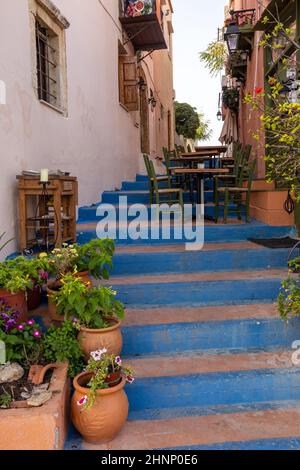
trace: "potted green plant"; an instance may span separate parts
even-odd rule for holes
[[[87,366],[86,371],[76,376],[73,383],[75,392],[72,398],[71,409],[72,421],[75,427],[82,435],[87,442],[101,444],[113,440],[123,427],[127,419],[128,413],[128,400],[124,388],[126,382],[131,383],[134,381],[132,369],[124,366],[120,357],[115,355],[108,354],[105,348],[92,352]]]
[[[6,301],[10,307],[16,308],[20,313],[20,321],[26,319],[28,310],[27,308],[26,295],[27,290],[33,288],[33,283],[28,274],[24,274],[23,270],[20,268],[15,260],[10,260],[0,263],[0,297]]]
[[[122,303],[115,298],[116,292],[108,287],[101,286],[90,288],[79,279],[71,275],[67,275],[61,279],[62,287],[51,295],[51,300],[57,309],[57,313],[61,318],[68,319],[74,318],[74,322],[79,332],[78,339],[88,361],[91,352],[99,348],[107,348],[110,354],[120,354],[122,347],[122,337],[120,329],[121,321],[124,317],[124,307]]]
[[[76,248],[78,253],[77,268],[78,272],[88,272],[93,278],[98,279],[104,278],[105,279],[109,279],[109,269],[113,268],[112,261],[115,249],[115,244],[113,240],[109,239],[95,239],[83,245],[77,245]]]
[[[27,307],[29,311],[36,310],[34,309],[38,308],[41,302],[42,292],[42,286],[47,282],[49,274],[49,265],[48,261],[47,256],[31,257],[32,258],[21,256],[15,258],[14,262],[24,277],[28,277],[32,282],[32,288],[27,290]]]

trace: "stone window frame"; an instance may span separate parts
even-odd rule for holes
[[[28,0],[29,2],[30,19],[32,72],[32,82],[35,95],[38,101],[42,104],[61,114],[66,117],[68,116],[68,98],[67,75],[66,37],[66,29],[69,29],[70,24],[66,18],[65,18],[51,0]],[[55,36],[57,51],[57,56],[56,61],[58,65],[57,82],[57,92],[58,100],[57,105],[51,104],[39,98],[38,87],[37,64],[36,33],[36,21],[38,20],[48,28]]]

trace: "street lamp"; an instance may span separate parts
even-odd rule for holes
[[[230,54],[234,54],[238,51],[240,34],[240,30],[238,25],[237,25],[235,21],[232,21],[228,26],[228,27],[224,35],[224,38],[227,43],[228,49]]]

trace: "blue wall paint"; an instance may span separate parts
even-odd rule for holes
[[[288,326],[281,319],[267,319],[259,320],[251,319],[210,322],[189,323],[122,327],[124,341],[123,354],[127,356],[181,353],[194,350],[198,352],[212,350],[234,350],[238,351],[257,350],[290,349],[293,341],[300,338],[300,318],[290,320]]]
[[[200,450],[225,451],[232,451],[236,450],[239,451],[246,450],[253,451],[258,450],[262,451],[267,450],[273,451],[272,450],[278,451],[283,450],[300,450],[300,437],[291,437],[284,439],[269,439],[248,441],[234,442],[228,442],[203,446],[190,446],[162,449],[160,450],[173,450],[178,451],[182,450],[193,451]]]

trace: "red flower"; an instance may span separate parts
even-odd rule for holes
[[[256,87],[255,90],[256,95],[257,94],[261,94],[263,90],[263,88],[261,87]]]

